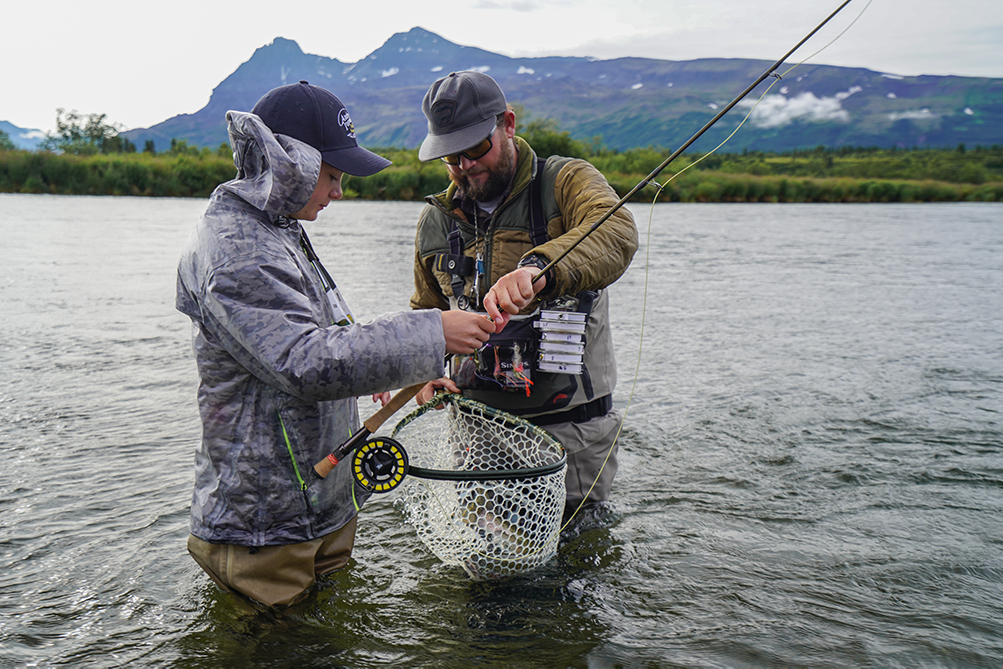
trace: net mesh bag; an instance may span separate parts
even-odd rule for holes
[[[396,503],[425,545],[444,563],[459,565],[476,580],[503,578],[533,569],[549,560],[556,552],[566,494],[565,486],[566,456],[563,447],[544,430],[520,418],[455,394],[440,394],[399,422],[391,436],[406,445],[410,466]]]

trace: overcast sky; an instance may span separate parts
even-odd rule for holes
[[[57,107],[107,115],[108,120],[129,128],[149,126],[182,113],[194,113],[207,104],[212,89],[262,46],[281,36],[296,41],[305,52],[354,63],[381,46],[391,35],[420,26],[456,43],[512,56],[587,56],[602,59],[631,56],[675,60],[715,57],[778,59],[838,6],[842,0],[525,0],[376,0],[371,2],[263,1],[224,2],[184,0],[151,4],[120,0],[49,0],[44,3],[8,3],[0,12],[4,28],[0,44],[0,118],[23,128],[54,129]],[[1003,0],[871,0],[853,0],[825,29],[790,59],[808,56],[844,30],[868,7],[844,35],[810,62],[859,67],[905,76],[922,74],[1003,77]]]

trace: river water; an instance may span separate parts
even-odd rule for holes
[[[0,666],[137,666],[896,667],[996,667],[1003,655],[1003,205],[633,205],[643,247],[612,293],[620,381],[615,405],[627,411],[613,508],[582,519],[566,534],[555,560],[531,574],[498,583],[475,582],[430,555],[386,496],[363,508],[354,561],[296,608],[277,614],[255,614],[213,586],[185,552],[195,444],[199,436],[189,324],[173,308],[175,263],[181,246],[205,204],[198,200],[0,195]],[[416,203],[336,203],[307,229],[359,318],[408,307]]]

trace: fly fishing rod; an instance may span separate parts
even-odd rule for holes
[[[356,480],[366,488],[378,492],[386,492],[398,486],[410,470],[407,455],[400,443],[390,438],[369,438],[389,418],[421,390],[424,384],[417,384],[401,390],[379,411],[364,422],[362,427],[337,449],[315,465],[313,469],[320,478],[326,477],[340,461],[354,453],[352,466]],[[653,180],[674,160],[758,85],[777,70],[791,55],[841,11],[852,0],[845,0],[840,6],[716,115],[607,211],[578,239],[558,256],[543,267],[534,282],[549,271],[589,235],[596,230],[639,191]]]
[[[543,267],[533,280],[534,283],[552,269],[575,248],[606,221],[638,192],[658,176],[662,171],[759,84],[774,73],[789,57],[842,10],[852,0],[845,0],[842,4],[775,63],[691,137],[632,189],[618,201],[589,228],[585,233],[558,256]]]

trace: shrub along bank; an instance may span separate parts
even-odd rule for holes
[[[960,147],[950,150],[897,151],[870,149],[822,149],[784,154],[744,153],[683,156],[671,165],[657,179],[664,187],[661,192],[651,184],[633,196],[636,202],[649,202],[656,196],[662,202],[898,202],[1003,201],[1003,147],[970,150]],[[207,150],[158,154],[140,153],[77,155],[0,149],[0,192],[175,197],[207,197],[218,184],[235,177],[231,159]],[[421,200],[424,195],[442,190],[449,184],[445,168],[439,161],[419,162],[416,150],[390,149],[378,150],[395,164],[374,176],[362,179],[345,177],[345,198],[380,200]],[[561,153],[586,158],[604,173],[620,195],[627,193],[664,159],[666,153],[651,148],[617,152],[590,150],[570,140],[560,147]],[[548,138],[529,137],[532,145],[546,147]]]

